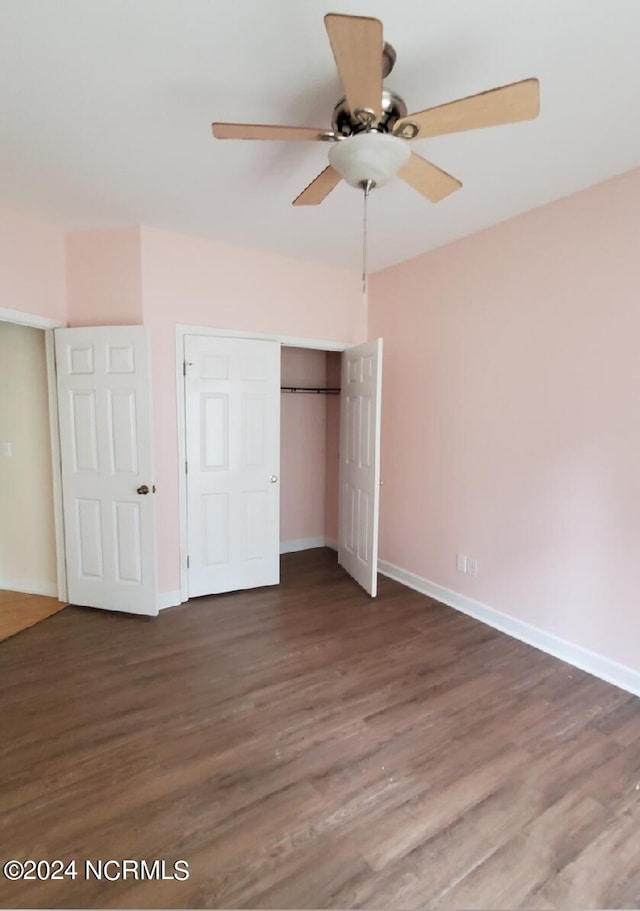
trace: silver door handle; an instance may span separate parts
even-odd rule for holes
[[[273,474],[269,476],[269,480],[271,483],[275,483],[278,481],[278,477],[275,475]]]

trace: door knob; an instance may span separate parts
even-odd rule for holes
[[[147,495],[150,491],[149,492],[149,487],[145,484],[137,488],[137,493],[140,495]]]
[[[269,480],[271,483],[275,483],[278,481],[278,477],[275,475],[273,474],[269,476]]]

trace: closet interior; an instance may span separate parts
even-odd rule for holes
[[[341,353],[282,346],[281,359],[280,551],[284,553],[325,546],[337,549],[338,527],[338,480],[339,456]]]

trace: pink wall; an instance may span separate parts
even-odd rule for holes
[[[71,234],[67,240],[67,276],[69,287],[69,320],[73,325],[98,325],[143,323],[151,328],[153,371],[156,500],[158,536],[159,591],[168,593],[179,589],[178,445],[175,364],[175,328],[178,324],[354,342],[364,339],[366,332],[366,313],[357,275],[326,266],[284,258],[154,229],[127,227]]]
[[[150,228],[142,228],[142,279],[144,324],[151,326],[153,350],[158,527],[161,531],[158,547],[159,591],[173,591],[179,588],[178,459],[175,365],[175,325],[182,324],[351,342],[364,340],[366,332],[366,311],[357,274],[319,264],[295,260]]]
[[[50,223],[24,213],[0,208],[0,308],[22,310],[62,322],[66,321],[66,295],[65,280],[64,235],[61,229]]]
[[[639,669],[640,613],[639,448],[640,332],[640,169],[378,274],[370,282],[369,337],[384,336],[381,558],[626,665]],[[478,578],[456,572],[456,551],[479,560]]]
[[[66,264],[69,324],[75,326],[142,324],[142,291],[140,227],[134,226],[77,232],[66,236]]]
[[[327,395],[299,393],[282,393],[281,399],[280,518],[280,539],[284,542],[307,538],[325,537],[326,436],[326,415]],[[324,387],[326,382],[326,355],[325,351],[282,347],[282,385],[291,385]]]

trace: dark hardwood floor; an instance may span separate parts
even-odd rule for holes
[[[383,578],[378,599],[372,602],[337,566],[331,551],[313,551],[284,557],[280,587],[196,600],[151,620],[72,607],[0,644],[0,852],[3,859],[77,859],[79,875],[74,881],[10,882],[0,876],[0,903],[3,907],[504,908],[638,907],[640,900],[640,700]],[[85,881],[83,861],[142,859],[189,862],[187,881]]]

